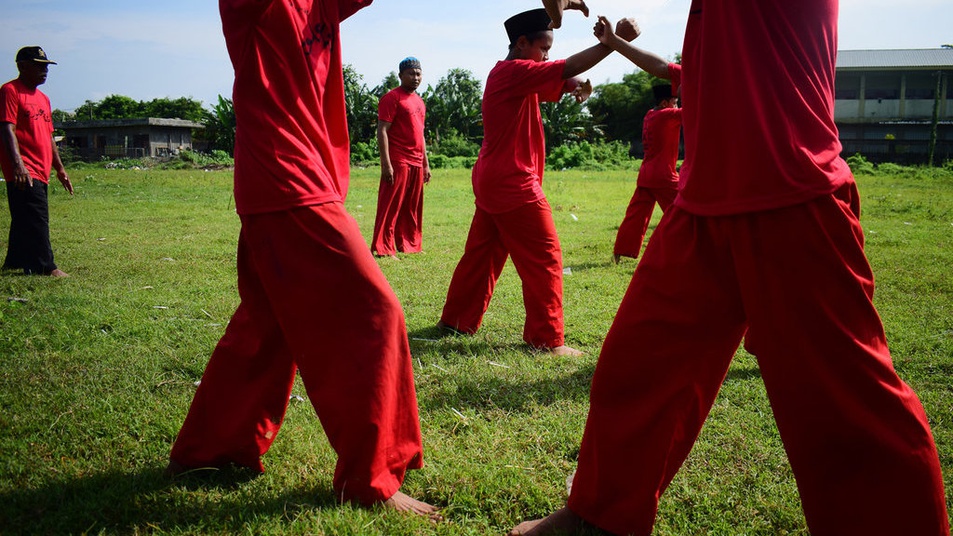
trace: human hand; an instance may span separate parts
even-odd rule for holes
[[[611,22],[604,16],[599,15],[593,29],[593,33],[601,43],[611,48],[615,48],[612,45],[613,41],[618,38],[613,29]]]
[[[394,182],[393,167],[389,165],[382,165],[381,172],[381,181],[393,184]]]
[[[571,93],[575,99],[577,103],[581,103],[588,99],[591,95],[593,91],[593,87],[590,80],[586,79],[585,81],[579,82],[575,89]]]
[[[583,0],[541,0],[551,20],[550,29],[557,29],[561,27],[563,12],[565,10],[577,10],[582,11],[584,16],[588,17],[589,13],[588,7]]]
[[[74,193],[73,186],[68,176],[65,172],[57,172],[58,177],[65,190],[71,195]]]
[[[618,21],[615,28],[616,35],[628,42],[630,42],[640,36],[640,29],[635,19],[633,18],[623,18]]]
[[[432,176],[431,170],[428,164],[423,169],[423,181],[426,185],[427,184],[429,183]]]
[[[12,182],[19,190],[25,190],[27,187],[32,188],[33,184],[33,179],[21,159],[15,170]]]

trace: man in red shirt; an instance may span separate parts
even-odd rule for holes
[[[426,105],[416,91],[422,80],[421,64],[417,58],[409,57],[399,63],[400,86],[390,91],[382,97],[379,103],[377,138],[380,150],[381,168],[381,179],[378,196],[378,204],[371,248],[376,256],[395,256],[398,251],[405,253],[416,253],[422,250],[423,186],[430,181],[431,175],[424,137]]]
[[[282,423],[297,371],[338,459],[333,482],[336,497],[364,505],[378,504],[423,515],[436,515],[433,507],[399,492],[407,470],[423,467],[422,447],[409,344],[401,307],[343,204],[349,181],[349,147],[339,33],[340,22],[370,4],[370,0],[284,1],[219,0],[226,45],[235,71],[233,98],[237,124],[234,188],[241,229],[238,246],[238,286],[241,302],[212,355],[170,455],[169,473],[174,475],[192,469],[232,464],[263,472],[260,457],[269,449]]]
[[[558,101],[564,93],[574,93],[580,102],[588,97],[591,87],[575,78],[605,58],[611,51],[605,45],[597,44],[564,60],[548,61],[548,54],[553,42],[552,22],[543,8],[514,15],[504,23],[510,43],[509,54],[492,69],[487,79],[483,102],[484,141],[472,174],[476,208],[463,255],[453,274],[439,327],[471,335],[478,330],[505,262],[510,256],[521,279],[526,314],[523,337],[529,345],[560,355],[581,355],[580,351],[565,345],[563,317],[561,251],[550,208],[541,186],[545,162],[545,141],[539,106],[540,101]]]
[[[683,50],[682,104],[686,154],[678,196],[653,234],[605,341],[592,381],[589,413],[567,506],[543,519],[520,524],[511,535],[578,534],[586,524],[617,534],[651,534],[660,497],[691,450],[740,343],[756,358],[797,484],[808,528],[814,536],[889,534],[949,536],[949,523],[937,449],[920,401],[894,370],[883,327],[873,303],[873,275],[864,253],[857,184],[843,159],[833,118],[834,73],[837,44],[838,0],[692,0]],[[613,36],[607,20],[601,18],[602,41],[620,52],[629,47]]]
[[[623,256],[637,259],[655,206],[659,205],[663,212],[673,203],[677,193],[678,179],[677,163],[681,125],[681,110],[678,106],[678,97],[671,84],[653,86],[656,106],[647,113],[643,121],[642,141],[644,150],[644,157],[638,173],[637,185],[618,231],[614,247],[614,262],[618,263]],[[674,70],[681,67],[672,63]]]
[[[11,218],[7,255],[3,264],[3,269],[20,269],[26,274],[49,275],[55,277],[64,277],[68,275],[55,265],[49,234],[48,187],[51,167],[55,168],[59,180],[69,194],[73,195],[73,188],[52,137],[53,125],[49,98],[37,88],[46,81],[49,65],[53,64],[39,45],[20,48],[16,56],[19,77],[0,86],[0,168],[6,181],[8,202]]]

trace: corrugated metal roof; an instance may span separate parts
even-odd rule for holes
[[[894,49],[872,50],[839,50],[836,65],[837,69],[953,69],[953,49],[939,48],[937,49]]]

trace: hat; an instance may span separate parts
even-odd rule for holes
[[[57,63],[48,59],[46,54],[40,46],[28,46],[20,49],[17,53],[16,58],[16,62],[27,61],[31,61],[36,63],[51,64],[55,64]]]
[[[399,72],[403,73],[402,72],[407,69],[421,69],[421,64],[419,60],[413,56],[409,56],[401,61],[399,65]]]
[[[515,44],[519,37],[550,30],[551,20],[545,9],[539,8],[520,13],[511,17],[504,22],[504,26],[508,36],[511,45]]]
[[[661,101],[673,98],[672,88],[671,84],[666,84],[662,85],[657,85],[652,87],[653,93],[656,101],[661,102]]]

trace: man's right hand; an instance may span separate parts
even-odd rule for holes
[[[33,179],[26,167],[25,167],[21,161],[16,167],[15,174],[13,178],[13,183],[18,189],[23,190],[27,188],[27,187],[32,188],[33,184]]]

